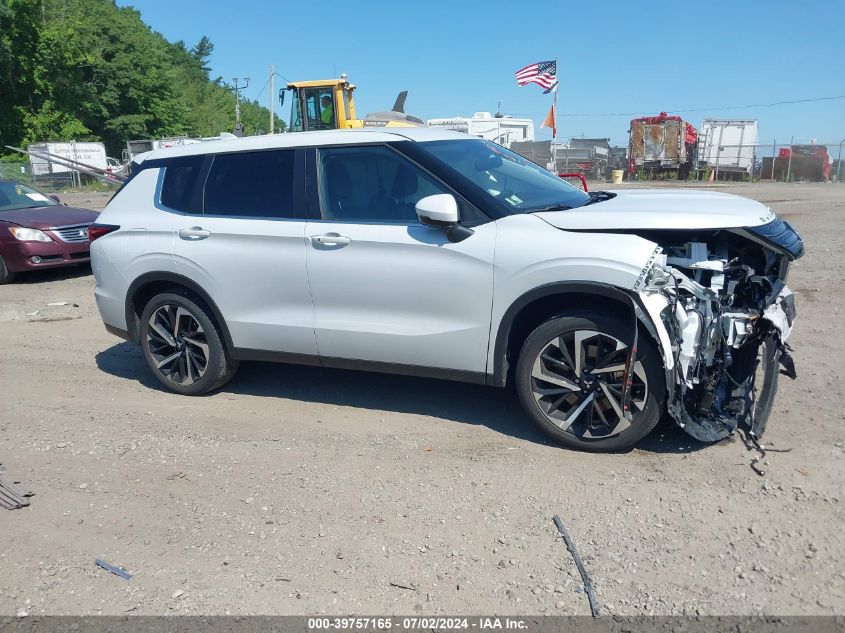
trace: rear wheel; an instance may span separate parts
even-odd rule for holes
[[[200,395],[218,388],[233,378],[239,363],[227,354],[220,332],[211,313],[202,301],[190,294],[163,293],[151,298],[141,316],[140,341],[144,356],[150,369],[157,379],[170,390],[185,395]]]
[[[633,364],[629,396],[630,418],[625,414],[623,387],[626,360],[633,340],[633,333],[630,322],[614,316],[596,313],[592,314],[558,316],[540,325],[527,338],[520,353],[516,371],[516,387],[523,407],[543,432],[562,445],[589,451],[609,451],[629,448],[652,430],[659,420],[665,392],[665,382],[662,358],[651,341],[643,336],[639,337],[637,355]]]
[[[12,282],[16,276],[15,272],[9,270],[8,267],[3,258],[0,254],[0,285]]]

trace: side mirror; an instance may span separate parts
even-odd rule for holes
[[[437,194],[422,198],[415,205],[417,215],[422,224],[432,226],[444,228],[457,223],[459,219],[457,202],[451,194]]]
[[[279,90],[279,101],[280,107],[284,105],[286,89],[283,88]]]
[[[421,224],[445,229],[446,235],[449,242],[456,243],[462,241],[474,234],[473,230],[458,223],[458,209],[457,202],[451,194],[437,194],[422,198],[416,204],[416,211]]]
[[[47,197],[56,203],[59,204],[61,204],[61,200],[60,199],[57,195],[53,194],[52,194]]]

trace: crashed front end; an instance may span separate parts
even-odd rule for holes
[[[788,341],[795,315],[794,295],[786,285],[789,263],[803,255],[804,246],[800,237],[788,223],[776,218],[766,224],[751,228],[704,230],[653,230],[636,232],[659,245],[635,288],[642,302],[655,324],[662,324],[657,333],[664,351],[668,388],[667,409],[677,423],[696,439],[712,442],[725,438],[737,429],[743,429],[756,439],[763,435],[775,393],[780,365],[792,379],[795,374]]]

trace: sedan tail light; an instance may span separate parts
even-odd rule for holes
[[[88,228],[88,237],[90,242],[92,242],[99,238],[120,228],[118,225],[100,224],[90,224]]]

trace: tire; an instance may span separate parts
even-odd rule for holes
[[[645,436],[658,424],[664,404],[666,387],[663,359],[650,339],[642,333],[638,338],[638,352],[634,365],[630,395],[631,420],[626,419],[622,410],[621,389],[628,350],[633,341],[631,321],[610,314],[590,313],[564,313],[541,324],[525,340],[518,359],[515,378],[517,392],[523,407],[542,432],[558,443],[568,447],[591,452],[616,451],[628,449]],[[576,346],[585,352],[576,356]]]
[[[15,272],[9,270],[2,256],[0,256],[0,285],[10,283],[14,280],[16,276]]]
[[[144,357],[153,375],[169,390],[184,395],[201,395],[219,388],[231,379],[237,371],[238,361],[228,356],[220,330],[211,312],[199,298],[188,292],[175,291],[158,294],[149,301],[142,312],[140,327],[140,343]]]
[[[753,379],[754,383],[753,391],[754,395],[753,423],[752,430],[756,437],[761,437],[765,431],[768,419],[771,413],[778,387],[778,379],[780,371],[780,364],[781,350],[776,340],[772,336],[768,336],[762,343],[759,350]]]

